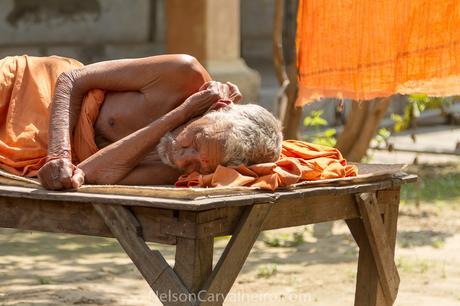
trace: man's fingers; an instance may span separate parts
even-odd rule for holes
[[[59,179],[58,179],[61,183],[64,189],[71,189],[72,187],[72,183],[71,179],[73,174],[73,167],[72,163],[68,160],[60,160],[59,177]]]
[[[204,83],[199,89],[199,91],[205,90],[209,88],[208,87],[212,84],[213,81],[208,81]]]
[[[82,186],[84,182],[84,173],[81,169],[77,168],[75,168],[74,173],[71,180],[72,182],[72,186],[75,190],[76,189]]]
[[[230,100],[231,98],[234,103],[238,103],[241,101],[242,97],[242,95],[238,87],[234,84],[230,82],[226,82],[227,86],[228,85],[230,93],[229,94]]]
[[[47,168],[43,169],[45,167],[42,167],[38,173],[38,175],[40,182],[45,189],[53,189],[53,184],[51,180],[51,177],[46,169]]]
[[[229,86],[227,84],[219,83],[219,93],[221,97],[221,99],[225,99],[229,98]]]
[[[73,177],[73,168],[75,167],[70,160],[66,159],[56,159],[50,161],[43,166],[40,170],[38,174],[41,183],[44,188],[54,190],[70,189],[73,188],[72,175]]]

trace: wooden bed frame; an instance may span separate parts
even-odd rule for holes
[[[418,177],[411,175],[400,175],[368,183],[356,183],[344,186],[305,188],[270,193],[266,192],[256,192],[247,195],[227,196],[215,196],[193,200],[178,200],[148,197],[82,193],[78,192],[55,192],[32,188],[0,185],[0,227],[60,233],[78,234],[116,238],[137,267],[145,279],[158,296],[186,295],[191,298],[186,302],[160,299],[166,305],[222,305],[224,297],[228,294],[252,247],[261,231],[338,220],[345,220],[359,248],[358,268],[355,301],[356,306],[394,305],[399,285],[399,277],[394,260],[400,188],[402,184],[416,181]],[[145,241],[176,245],[175,266],[171,268],[159,251],[151,250]],[[213,238],[224,235],[233,235],[218,262],[213,266]]]

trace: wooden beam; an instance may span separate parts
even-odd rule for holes
[[[190,296],[189,292],[180,279],[166,261],[159,251],[150,249],[145,242],[141,234],[142,229],[140,224],[130,210],[126,207],[118,205],[107,205],[95,203],[93,205],[95,209],[103,219],[127,254],[136,266],[144,278],[160,299],[164,305],[193,305],[193,301],[180,302],[173,299],[163,299],[162,296],[181,295]]]
[[[359,209],[362,216],[364,227],[368,238],[371,251],[373,255],[376,266],[379,276],[381,286],[388,305],[392,305],[396,298],[398,291],[400,280],[396,265],[394,261],[392,248],[391,247],[387,240],[385,229],[378,206],[375,193],[364,193],[362,194],[357,194],[356,197]]]
[[[59,233],[87,235],[113,238],[114,236],[103,220],[90,203],[67,202],[27,199],[0,197],[0,227]],[[160,230],[160,220],[164,223],[168,222],[172,223],[177,220],[173,215],[174,211],[154,208],[132,207],[132,209],[137,216],[142,225],[145,239],[149,241],[166,244],[176,244],[176,237],[162,233]]]
[[[273,207],[263,225],[263,230],[268,230],[296,226],[312,224],[323,222],[339,220],[351,219],[360,217],[360,213],[357,207],[355,199],[353,195],[344,195],[342,196],[324,196],[280,198]],[[245,207],[228,207],[226,208],[200,212],[199,211],[198,216],[205,214],[214,213],[217,219],[213,220],[206,220],[207,223],[197,225],[198,230],[197,233],[202,233],[202,235],[215,236],[231,235],[234,231],[238,224],[241,216]],[[395,199],[391,193],[384,193],[379,191],[377,194],[381,213],[386,212],[386,206],[390,203],[397,204],[398,199]]]
[[[259,204],[246,208],[232,237],[225,249],[211,275],[205,284],[202,290],[206,293],[206,297],[211,297],[212,302],[204,300],[200,305],[221,305],[223,300],[230,290],[245,262],[258,236],[262,230],[263,224],[273,205],[272,202],[268,204]]]

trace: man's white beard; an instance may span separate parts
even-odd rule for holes
[[[160,142],[157,146],[157,151],[163,163],[174,168],[178,167],[171,161],[170,156],[167,151],[168,144],[169,142],[171,150],[176,147],[176,141],[171,132],[167,132],[160,140]]]

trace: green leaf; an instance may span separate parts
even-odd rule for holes
[[[326,126],[328,124],[326,120],[320,117],[314,117],[312,121],[312,125],[315,126]]]
[[[332,128],[330,129],[328,129],[324,131],[324,136],[327,137],[331,137],[335,136],[336,132],[336,129]]]
[[[312,122],[312,118],[308,116],[306,117],[305,117],[303,122],[304,126],[311,126]]]

